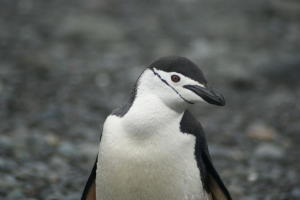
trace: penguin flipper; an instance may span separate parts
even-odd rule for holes
[[[232,200],[230,194],[221,179],[218,173],[214,167],[210,157],[209,151],[207,145],[205,134],[201,125],[199,121],[187,110],[184,114],[180,124],[180,128],[182,132],[194,135],[196,138],[195,155],[197,162],[198,168],[199,166],[202,181],[204,189],[208,194],[210,200]]]
[[[206,169],[207,175],[207,187],[211,196],[211,200],[232,200],[232,199],[227,189],[221,179],[219,175],[214,167],[212,163],[208,152],[203,152],[202,158]]]
[[[97,163],[97,158],[94,164],[93,168],[86,184],[82,195],[81,200],[96,200],[96,186],[95,181],[96,177]]]

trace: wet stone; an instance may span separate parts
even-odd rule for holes
[[[246,133],[248,137],[255,139],[262,140],[274,140],[277,136],[278,135],[276,130],[273,128],[265,124],[261,123],[254,123],[256,124],[252,124],[248,129],[247,133]]]
[[[283,157],[284,153],[284,151],[280,146],[272,144],[262,144],[258,146],[255,151],[255,155],[260,158],[270,158],[279,159]]]
[[[6,198],[8,200],[12,200],[21,199],[25,196],[24,195],[21,189],[15,188],[15,189],[9,192]]]
[[[63,142],[58,148],[60,154],[62,154],[64,156],[68,157],[72,157],[77,155],[77,148],[76,150],[75,146],[68,142]]]
[[[294,188],[291,193],[295,198],[300,198],[300,188]]]

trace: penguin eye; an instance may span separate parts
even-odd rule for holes
[[[171,78],[172,81],[176,83],[180,81],[180,77],[177,75],[172,75]]]

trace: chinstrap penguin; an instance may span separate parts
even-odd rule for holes
[[[82,200],[231,200],[230,195],[213,165],[209,153],[204,132],[200,124],[187,109],[192,105],[198,102],[206,102],[224,107],[225,103],[223,96],[213,91],[209,86],[201,70],[189,59],[182,57],[163,57],[152,63],[139,77],[128,102],[123,106],[115,110],[106,118],[101,136],[98,155],[82,195]]]

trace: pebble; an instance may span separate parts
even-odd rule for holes
[[[3,135],[3,136],[0,137],[0,150],[2,149],[6,150],[11,148],[13,145],[12,139],[8,137]]]
[[[248,176],[247,178],[249,182],[254,182],[258,179],[258,175],[257,172],[251,171],[248,175]]]
[[[46,137],[46,141],[48,145],[49,144],[51,146],[55,146],[59,145],[60,141],[60,140],[56,135],[52,134],[48,134]]]
[[[49,162],[51,166],[53,166],[55,168],[66,168],[67,166],[67,165],[64,159],[58,156],[53,156],[52,158],[51,156],[50,162]]]
[[[292,195],[293,196],[298,199],[300,199],[300,188],[296,187],[298,188],[294,188],[291,193]]]
[[[278,159],[282,158],[284,154],[284,150],[279,146],[277,145],[264,143],[264,144],[259,145],[255,150],[255,153],[254,153],[257,157],[264,158],[271,158]]]
[[[10,160],[2,158],[0,158],[0,171],[3,170],[8,170],[13,168],[16,164],[17,163],[13,160]]]
[[[0,187],[3,188],[12,188],[18,184],[18,182],[14,176],[6,175],[5,175],[1,177],[0,183]]]
[[[273,128],[263,123],[257,123],[250,125],[250,126],[247,131],[246,135],[251,138],[261,140],[274,140],[277,136],[278,135],[277,131]]]
[[[21,189],[17,188],[14,188],[14,190],[10,191],[6,197],[7,200],[15,200],[24,198],[24,195]]]
[[[65,142],[61,144],[58,149],[61,154],[67,157],[72,157],[78,155],[78,149],[75,148],[75,146],[68,142]]]
[[[210,153],[211,155],[216,156],[226,157],[232,159],[237,160],[241,160],[245,158],[245,154],[241,151],[238,149],[228,148],[223,146],[217,145],[210,145],[209,147]]]
[[[93,155],[96,156],[98,151],[98,144],[94,145],[95,144],[84,143],[80,145],[79,146],[80,150],[80,154],[83,156],[89,157],[93,157]]]

